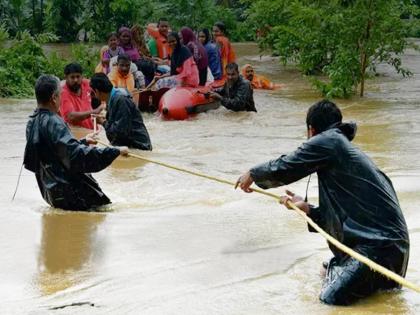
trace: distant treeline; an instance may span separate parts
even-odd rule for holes
[[[244,23],[246,10],[249,6],[249,2],[236,0],[70,0],[10,0],[8,1],[0,1],[0,19],[12,37],[22,31],[27,30],[33,35],[48,32],[56,35],[61,42],[74,42],[82,39],[100,42],[105,41],[107,32],[115,31],[121,26],[131,26],[135,24],[144,25],[151,22],[156,22],[159,18],[164,17],[168,19],[173,29],[179,29],[183,26],[188,26],[195,29],[212,26],[215,22],[220,20],[224,22],[229,30],[230,36],[233,41],[249,40],[254,38],[255,32],[249,29]]]

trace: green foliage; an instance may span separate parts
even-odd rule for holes
[[[66,61],[66,63],[72,62],[76,62],[82,65],[83,71],[83,76],[90,78],[95,72],[95,68],[99,60],[99,50],[87,45],[81,44],[71,45],[71,55],[72,57],[70,61]]]
[[[50,40],[55,41],[57,36],[50,34],[40,34],[34,37],[27,31],[17,33],[15,39],[3,46],[0,45],[0,97],[28,97],[33,95],[33,87],[36,80],[43,73],[53,74],[62,79],[64,77],[63,70],[65,65],[71,61],[66,59],[54,52],[48,56],[44,54],[41,44],[48,42]],[[71,50],[72,60],[77,60],[83,67],[85,76],[89,77],[94,73],[95,63],[99,58],[98,51],[89,46],[83,45],[72,45]],[[4,25],[0,23],[0,40],[8,38],[8,33]]]
[[[347,97],[353,94],[359,85],[363,96],[365,78],[369,72],[376,72],[376,64],[383,62],[392,65],[399,74],[410,75],[409,71],[401,66],[401,55],[408,46],[407,36],[409,28],[401,16],[413,16],[417,12],[415,6],[411,5],[411,1],[389,0],[335,0],[331,1],[323,0],[316,1],[302,0],[259,0],[253,2],[248,12],[248,23],[257,25],[262,35],[259,41],[261,49],[270,49],[281,57],[282,62],[294,62],[304,74],[308,75],[315,86],[325,95],[332,97]],[[319,79],[316,75],[321,75],[323,79]]]
[[[245,18],[244,11],[249,5],[246,1],[234,0],[225,1],[209,0],[71,0],[12,0],[8,1],[0,1],[0,20],[4,22],[13,37],[20,31],[29,30],[32,35],[48,31],[57,35],[62,42],[73,42],[79,40],[78,35],[85,39],[103,42],[108,33],[116,30],[122,26],[131,26],[135,24],[145,25],[150,22],[155,22],[161,17],[166,17],[170,21],[172,28],[177,30],[184,26],[188,26],[194,29],[205,27],[209,28],[217,21],[221,20],[227,24],[232,40],[252,39],[253,33],[241,25]]]

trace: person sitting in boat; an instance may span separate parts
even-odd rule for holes
[[[103,124],[108,139],[112,145],[121,146],[125,146],[142,150],[152,150],[152,144],[147,130],[142,118],[141,114],[129,93],[125,89],[115,88],[105,74],[101,73],[97,73],[90,79],[90,86],[94,94],[94,97],[107,104],[107,110],[106,119]]]
[[[118,46],[118,34],[114,32],[113,32],[108,35],[107,43],[108,41],[108,49],[105,50],[102,56],[102,62],[104,71],[102,71],[106,74],[110,73],[111,69],[110,61],[111,59],[112,58],[126,53],[122,47]]]
[[[132,64],[129,56],[125,54],[117,56],[117,65],[108,75],[108,77],[115,88],[123,88],[130,92],[134,91],[135,87],[135,82],[133,73],[129,70]]]
[[[164,64],[168,65],[170,56],[172,52],[171,48],[168,41],[168,36],[170,27],[167,18],[160,18],[157,24],[151,23],[147,25],[147,31],[150,36],[154,38],[154,43],[156,46],[155,50],[152,46],[150,50],[155,60],[160,64]],[[149,44],[152,45],[153,41]]]
[[[247,64],[242,67],[242,76],[249,81],[254,89],[262,89],[273,90],[280,87],[280,85],[275,84],[263,76],[255,74],[254,68],[249,64]]]
[[[254,102],[253,95],[253,90],[249,82],[242,77],[239,73],[239,69],[237,63],[231,63],[226,66],[227,79],[222,89],[216,90],[209,93],[209,96],[216,100],[220,101],[221,105],[230,110],[235,111],[250,111],[257,112]]]
[[[128,155],[128,147],[114,148],[97,148],[88,144],[97,144],[93,134],[90,134],[80,141],[74,138],[66,124],[58,114],[60,103],[60,82],[56,77],[49,75],[42,75],[37,80],[35,86],[35,93],[38,105],[27,124],[26,131],[26,144],[24,156],[24,167],[35,174],[42,197],[50,206],[67,210],[92,210],[97,207],[111,203],[109,198],[104,194],[96,181],[89,173],[99,172],[108,166],[120,155]]]
[[[131,28],[132,36],[132,41],[134,45],[138,50],[140,57],[135,63],[139,71],[143,73],[145,80],[145,84],[147,85],[153,80],[158,64],[153,60],[148,48],[145,42],[145,35],[142,27],[137,24]]]
[[[129,57],[132,62],[136,62],[140,57],[139,51],[138,50],[135,46],[132,40],[132,34],[131,30],[127,27],[121,27],[118,32],[119,40],[119,46],[123,49],[125,54],[129,56]]]
[[[202,44],[207,52],[208,60],[209,67],[213,76],[214,80],[218,80],[222,79],[222,70],[221,63],[220,52],[217,46],[214,42],[211,41],[210,37],[210,33],[208,29],[202,29],[199,33],[199,39]]]
[[[227,36],[227,32],[225,24],[222,22],[216,22],[213,27],[213,37],[216,43],[219,48],[222,66],[223,76],[226,76],[226,66],[231,63],[236,63],[236,55],[234,50]]]
[[[183,27],[180,32],[182,38],[182,42],[190,51],[193,56],[195,62],[197,66],[199,73],[199,86],[205,86],[207,81],[208,58],[207,53],[204,47],[197,39],[193,31],[188,27]]]
[[[319,206],[315,207],[309,204],[302,198],[287,190],[287,196],[282,198],[282,203],[289,207],[286,202],[291,201],[324,230],[340,242],[403,277],[405,276],[409,257],[409,237],[406,223],[391,181],[367,156],[351,143],[356,133],[356,123],[342,123],[342,113],[335,104],[327,100],[322,100],[309,107],[306,117],[308,140],[292,153],[254,167],[239,178],[236,185],[246,192],[251,192],[250,187],[253,182],[263,189],[287,185],[316,172],[318,176],[319,198]],[[379,290],[400,287],[397,283],[372,270],[366,265],[329,244],[334,256],[326,266],[326,275],[319,299],[328,304],[345,305],[350,304],[360,298],[368,296]],[[315,232],[312,227],[308,227],[311,232]]]
[[[89,80],[83,78],[83,70],[80,64],[76,63],[70,63],[64,67],[65,81],[61,94],[61,101],[59,113],[66,123],[71,125],[89,129],[93,129],[93,123],[91,117],[92,114],[98,114],[103,110],[103,106],[99,106],[93,110],[89,84]]]
[[[172,88],[177,86],[181,86],[198,87],[199,83],[199,75],[197,66],[191,53],[189,49],[185,46],[181,44],[179,35],[175,32],[171,32],[168,36],[168,43],[172,50],[171,61],[171,70],[169,75],[169,73],[159,77],[156,85],[157,89],[168,88]]]

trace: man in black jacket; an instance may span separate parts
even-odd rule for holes
[[[250,111],[257,112],[254,102],[253,95],[253,90],[250,82],[243,78],[239,73],[238,65],[235,63],[231,63],[226,66],[227,79],[222,89],[214,92],[210,92],[209,96],[216,100],[220,101],[221,105],[230,110],[235,111]]]
[[[60,83],[57,78],[47,75],[43,75],[36,81],[35,90],[38,105],[27,124],[26,133],[27,144],[25,148],[24,163],[25,168],[35,173],[39,188],[44,199],[51,206],[68,210],[87,210],[110,203],[109,199],[102,191],[97,183],[91,175],[86,173],[98,172],[110,165],[120,154],[128,155],[128,148],[124,147],[118,148],[97,148],[88,144],[96,144],[92,134],[79,141],[73,137],[68,127],[58,114],[60,103]]]
[[[90,83],[94,97],[107,104],[107,109],[106,120],[103,125],[108,139],[112,145],[125,146],[142,150],[152,150],[152,146],[149,135],[139,110],[135,104],[132,98],[125,89],[114,88],[106,75],[102,73],[97,73],[91,78]]]
[[[319,208],[311,205],[289,191],[283,201],[291,200],[323,229],[339,241],[363,255],[404,277],[406,272],[409,255],[409,238],[406,223],[391,181],[368,157],[349,142],[354,138],[356,130],[355,124],[342,123],[342,113],[334,103],[323,100],[310,107],[307,114],[308,141],[304,143],[294,152],[253,168],[238,179],[237,185],[246,192],[250,192],[250,185],[254,182],[264,189],[290,184],[317,171],[319,186]],[[398,284],[371,270],[365,265],[330,245],[334,256],[329,262],[320,298],[324,303],[343,305],[350,304],[359,298],[367,296],[380,289],[398,288]]]

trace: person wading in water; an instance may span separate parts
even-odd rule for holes
[[[351,143],[356,133],[356,125],[352,123],[342,123],[342,115],[340,109],[332,102],[324,100],[311,106],[308,111],[306,120],[308,135],[308,140],[292,153],[252,168],[238,179],[236,186],[247,192],[251,192],[250,187],[253,182],[263,189],[287,185],[316,172],[318,176],[319,186],[319,206],[315,207],[309,204],[302,198],[289,191],[282,201],[286,206],[288,200],[294,203],[325,231],[342,243],[386,268],[404,277],[406,273],[409,256],[409,237],[406,223],[400,207],[399,202],[391,181],[368,157]],[[321,300],[327,304],[348,305],[360,298],[368,296],[381,289],[389,289],[399,287],[397,283],[372,270],[367,266],[330,245],[334,256],[326,266],[326,275],[320,296]]]
[[[112,148],[97,148],[89,144],[96,144],[93,134],[89,134],[86,138],[79,141],[73,137],[68,126],[58,114],[60,102],[60,84],[57,78],[49,75],[43,75],[37,79],[35,86],[35,93],[38,105],[27,124],[26,131],[26,137],[27,141],[24,156],[24,167],[30,171],[34,172],[43,198],[51,206],[68,210],[91,210],[99,206],[110,204],[109,198],[104,194],[95,180],[89,173],[98,172],[110,165],[119,155],[128,155],[128,147]]]

